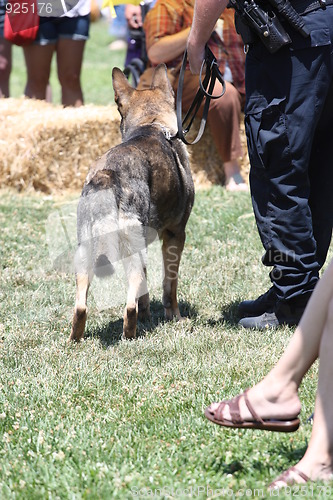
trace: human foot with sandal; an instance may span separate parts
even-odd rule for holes
[[[282,432],[292,432],[297,430],[300,424],[299,415],[301,408],[298,391],[304,376],[315,361],[319,358],[319,375],[311,437],[305,454],[299,462],[282,473],[269,487],[270,489],[281,488],[295,484],[303,485],[309,481],[333,481],[333,399],[332,395],[333,365],[333,259],[319,281],[307,305],[300,321],[283,354],[265,378],[255,386],[230,400],[211,404],[205,411],[205,416],[212,422],[223,427],[266,430]]]
[[[260,383],[229,400],[213,403],[205,409],[205,417],[212,422],[223,427],[236,428],[265,430],[279,432],[294,432],[300,427],[299,415],[301,406],[297,393],[293,395],[286,390],[286,394],[264,396],[271,383],[265,379]],[[269,485],[268,490],[279,489],[294,485],[301,485],[311,481],[328,481],[333,479],[333,469],[330,465],[330,455],[322,461],[322,454],[313,456],[307,452],[299,463],[285,471]]]
[[[218,403],[214,403],[207,408],[205,412],[206,418],[218,425],[226,427],[265,430],[279,432],[293,432],[297,430],[300,424],[298,416],[300,412],[301,406],[297,395],[293,395],[287,396],[284,394],[273,396],[267,398],[263,395],[267,392],[263,386],[268,384],[264,380],[261,384],[245,391],[232,399]]]
[[[332,457],[324,451],[318,450],[315,454],[310,445],[303,457],[296,465],[289,468],[276,478],[269,486],[269,490],[284,488],[288,486],[299,485],[303,485],[309,482],[313,482],[320,481],[325,483],[333,480],[333,472]]]

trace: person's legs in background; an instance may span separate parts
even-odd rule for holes
[[[32,44],[23,48],[27,71],[27,81],[25,89],[25,96],[31,98],[50,101],[52,100],[52,94],[49,82],[52,58],[56,47],[57,33],[53,20],[58,18],[50,18],[40,17],[40,23],[36,39]]]
[[[89,36],[90,17],[88,15],[69,18],[70,17],[55,18],[41,18],[38,34],[35,42],[31,45],[24,48],[24,52],[27,69],[27,83],[25,91],[25,96],[38,99],[44,99],[50,96],[50,89],[48,85],[51,68],[53,53],[57,52],[57,57],[58,77],[61,85],[62,93],[62,104],[66,106],[79,106],[83,104],[83,95],[81,87],[80,78],[85,42]]]
[[[109,48],[111,51],[116,50],[120,50],[126,48],[128,44],[128,28],[127,21],[125,15],[125,11],[126,5],[116,5],[115,7],[116,17],[110,19],[109,34],[115,39],[110,43]]]
[[[27,70],[27,81],[25,89],[25,96],[31,98],[45,100],[51,68],[52,57],[55,50],[55,43],[45,45],[40,45],[34,44],[24,47],[24,54]]]
[[[3,37],[4,23],[6,4],[5,0],[0,0],[0,97],[9,97],[10,93],[9,84],[10,75],[12,67],[12,44]]]
[[[234,86],[230,83],[226,81],[226,92],[222,99],[211,100],[207,123],[209,124],[211,133],[220,155],[223,161],[223,165],[225,176],[225,186],[228,191],[248,191],[248,187],[241,176],[239,160],[243,155],[240,137],[240,123],[241,101],[240,95]]]
[[[222,98],[211,100],[207,121],[213,139],[222,161],[225,177],[225,185],[227,190],[234,191],[247,191],[248,187],[241,175],[240,170],[239,160],[242,156],[242,152],[240,136],[240,121],[241,103],[240,94],[231,83],[226,82],[226,91]],[[186,71],[184,82],[182,103],[184,113],[189,108],[198,89],[198,77]],[[221,91],[221,85],[216,85],[214,92],[215,95],[220,95]],[[202,116],[202,107],[199,111],[198,116]]]
[[[73,106],[77,107],[83,105],[83,93],[81,87],[80,77],[85,43],[85,40],[72,40],[68,38],[60,38],[57,44],[56,53],[57,51],[57,60],[58,76],[62,92],[62,104],[65,106]]]
[[[9,86],[10,75],[12,67],[12,44],[4,38],[0,37],[0,97],[9,97],[10,93]]]
[[[84,101],[81,85],[81,71],[85,44],[89,37],[90,15],[80,16],[72,18],[61,18],[58,28],[58,34],[59,36],[56,48],[57,56],[57,68],[59,81],[61,85],[62,95],[62,104],[65,106],[73,106],[77,107],[82,105]]]

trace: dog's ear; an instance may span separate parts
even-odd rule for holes
[[[114,91],[114,95],[115,101],[118,107],[118,109],[121,114],[124,109],[128,104],[131,97],[135,89],[130,85],[127,79],[122,71],[118,68],[114,67],[112,71],[112,79]]]
[[[151,87],[156,87],[160,88],[164,93],[170,92],[169,93],[173,94],[173,90],[168,77],[167,72],[167,68],[165,64],[159,64],[155,69],[152,79],[152,82]]]

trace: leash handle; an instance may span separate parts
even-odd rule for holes
[[[177,135],[185,144],[190,145],[196,144],[201,138],[205,129],[211,99],[217,99],[223,96],[226,89],[225,82],[219,68],[215,56],[206,44],[205,51],[205,57],[201,66],[199,78],[199,88],[189,109],[182,120],[182,98],[185,72],[187,63],[187,49],[184,54],[178,82],[176,107],[177,115],[177,124],[178,130]],[[198,133],[195,139],[191,142],[187,141],[185,136],[189,131],[193,123],[195,117],[201,105],[204,98],[205,98],[203,113]],[[222,84],[222,91],[220,95],[213,95],[216,79]],[[204,77],[203,77],[205,67],[206,69]]]
[[[199,80],[200,87],[205,96],[211,99],[218,99],[223,96],[226,90],[226,87],[224,79],[221,73],[216,59],[214,55],[206,44],[205,51],[205,58],[201,66],[200,73],[200,82]],[[208,86],[204,87],[205,82],[202,78],[203,70],[206,64],[206,68],[207,66],[206,74],[208,73],[210,80],[210,77],[215,85],[216,78],[222,85],[222,91],[220,95],[213,95],[212,92],[207,92],[207,87]],[[187,51],[186,54],[187,57]]]

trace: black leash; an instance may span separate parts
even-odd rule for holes
[[[176,109],[177,111],[177,124],[178,128],[177,137],[181,139],[185,144],[189,145],[197,143],[201,138],[205,129],[209,107],[211,99],[216,99],[223,96],[226,89],[225,82],[219,68],[215,57],[207,45],[205,48],[205,57],[201,67],[199,79],[199,88],[195,97],[183,120],[182,117],[182,101],[184,78],[187,62],[187,49],[185,51],[179,77],[177,93]],[[204,98],[205,98],[204,108],[199,130],[197,136],[192,142],[188,142],[185,137],[192,125],[195,117],[201,105]],[[217,79],[222,84],[222,91],[220,95],[214,96],[213,91]],[[203,79],[204,68],[207,68]]]

